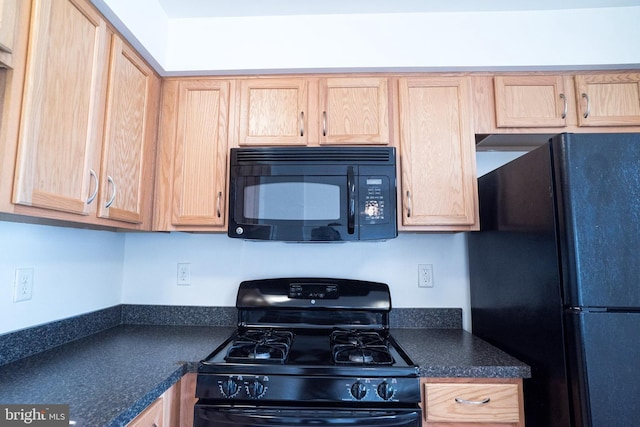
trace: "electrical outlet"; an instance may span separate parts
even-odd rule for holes
[[[33,286],[34,268],[17,268],[15,271],[14,292],[13,301],[17,302],[29,300],[32,298]]]
[[[190,263],[177,263],[177,285],[186,286],[191,285],[191,280]]]
[[[419,278],[418,285],[420,287],[431,288],[434,286],[433,273],[433,264],[418,264],[418,280]]]

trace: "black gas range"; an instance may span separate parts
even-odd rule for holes
[[[343,426],[420,426],[418,368],[390,334],[388,320],[391,304],[388,286],[382,283],[330,278],[282,278],[241,282],[237,296],[238,328],[225,342],[199,363],[196,390],[195,427],[228,426],[313,426],[320,425]]]

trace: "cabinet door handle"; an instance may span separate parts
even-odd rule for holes
[[[490,402],[490,397],[488,397],[482,400],[476,401],[468,400],[456,397],[455,399],[454,397],[455,402],[459,404],[470,405],[482,405],[486,404]]]
[[[326,136],[327,134],[327,116],[326,111],[323,111],[323,116],[322,114],[323,122],[323,136]]]
[[[117,191],[117,187],[112,177],[111,176],[107,176],[107,181],[110,187],[112,187],[112,192],[111,196],[105,205],[105,208],[109,208],[113,203],[115,199]]]
[[[586,120],[590,114],[590,101],[588,95],[585,93],[583,93],[581,94],[582,98],[586,99],[586,109],[584,114],[583,115],[583,116]]]
[[[87,200],[87,205],[91,204],[93,202],[97,195],[99,182],[96,174],[94,170],[93,169],[89,169],[90,177],[94,184],[94,189],[93,191]]]
[[[410,218],[412,213],[412,203],[411,194],[409,190],[406,191],[407,205],[407,218]]]
[[[305,112],[301,111],[300,116],[300,135],[301,137],[304,136],[304,113]]]
[[[218,192],[217,197],[216,203],[216,207],[217,217],[220,218],[221,218],[221,206],[222,192]]]
[[[562,99],[564,104],[563,111],[561,117],[563,119],[565,119],[567,115],[568,111],[568,103],[565,95],[561,93],[562,94],[559,94],[560,99]]]

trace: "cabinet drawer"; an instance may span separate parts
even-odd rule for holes
[[[474,422],[497,423],[518,423],[520,419],[518,388],[518,384],[463,384],[425,383],[426,418],[427,422]]]

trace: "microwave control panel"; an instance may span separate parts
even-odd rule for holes
[[[389,201],[389,181],[388,177],[382,176],[378,177],[368,176],[360,177],[360,191],[361,223],[373,224],[380,223],[384,223],[388,222],[386,211]]]

